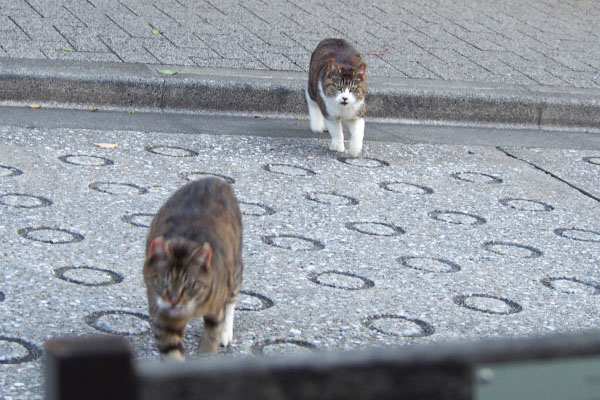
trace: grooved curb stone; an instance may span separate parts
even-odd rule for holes
[[[190,67],[172,67],[178,73],[167,77],[157,72],[160,66],[103,62],[40,60],[28,60],[0,58],[0,101],[35,102],[49,102],[101,106],[167,109],[206,110],[295,114],[306,114],[304,88],[306,84],[306,74],[297,72],[214,69]],[[487,83],[477,83],[369,77],[368,117],[472,122],[517,123],[590,127],[600,127],[600,89],[579,89]]]

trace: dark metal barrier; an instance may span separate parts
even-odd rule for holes
[[[304,356],[200,359],[184,363],[162,362],[143,362],[134,364],[126,341],[115,337],[99,337],[52,339],[46,343],[46,400],[111,400],[290,399],[485,399],[600,399],[600,332],[536,338],[497,340],[472,343],[423,345],[338,353],[318,353]]]

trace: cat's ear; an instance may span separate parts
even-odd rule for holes
[[[363,62],[362,64],[357,67],[356,71],[356,75],[365,75],[366,73],[366,63]]]
[[[330,58],[328,66],[328,75],[336,74],[340,74],[341,72],[341,68],[333,58]]]
[[[161,236],[158,237],[153,239],[150,245],[150,248],[148,254],[148,259],[152,259],[156,257],[161,258],[165,256],[166,256],[167,252],[166,243],[165,245],[164,238]]]
[[[197,247],[192,253],[189,260],[193,260],[196,264],[200,266],[200,271],[207,274],[210,270],[210,264],[212,256],[212,249],[209,243],[205,242],[202,246]]]

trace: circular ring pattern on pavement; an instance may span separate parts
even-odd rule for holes
[[[355,205],[359,204],[359,201],[353,197],[347,195],[341,194],[334,192],[322,191],[318,191],[305,194],[305,198],[311,201],[323,204],[330,205],[342,206],[349,205]]]
[[[242,290],[240,293],[240,297],[236,306],[236,310],[241,311],[261,311],[273,307],[274,303],[272,300],[265,296],[251,291]]]
[[[445,211],[435,210],[428,213],[428,214],[432,219],[453,224],[462,225],[482,225],[486,223],[486,220],[482,217],[476,215],[458,211]]]
[[[240,208],[242,215],[259,217],[261,216],[272,215],[276,213],[274,209],[263,204],[259,203],[247,202],[243,201],[239,201]]]
[[[539,201],[520,198],[504,198],[499,200],[502,205],[521,211],[547,212],[554,210],[554,207],[546,203]]]
[[[402,256],[397,259],[403,266],[428,273],[450,273],[459,272],[462,268],[457,264],[441,258],[408,256]]]
[[[584,157],[583,160],[588,163],[595,165],[600,165],[600,156],[595,156],[597,157]]]
[[[309,352],[313,352],[318,349],[315,345],[309,342],[301,340],[281,339],[276,339],[272,340],[268,340],[255,344],[252,348],[252,353],[256,355],[271,355],[292,353],[296,353],[300,352],[304,353]]]
[[[491,295],[481,294],[471,294],[467,295],[458,295],[453,298],[454,303],[462,307],[472,310],[485,313],[499,315],[505,315],[517,313],[522,311],[522,307],[517,303],[511,300]]]
[[[122,221],[123,221],[137,227],[149,228],[153,219],[156,214],[148,213],[131,213],[133,214],[128,214],[121,217]]]
[[[552,231],[557,235],[569,239],[577,241],[590,242],[600,243],[600,232],[591,230],[580,229],[576,228],[559,228]]]
[[[430,336],[435,333],[435,328],[430,324],[422,320],[399,315],[389,314],[384,314],[367,317],[363,322],[363,325],[369,329],[373,330],[386,335],[401,337],[409,337],[414,338]]]
[[[541,251],[531,246],[518,244],[515,243],[505,242],[490,241],[483,244],[483,248],[488,251],[501,255],[511,256],[515,257],[526,258],[534,258],[542,256],[543,254]]]
[[[104,166],[113,165],[114,163],[113,161],[107,158],[98,156],[90,155],[65,155],[58,157],[60,161],[69,164],[80,166]]]
[[[98,287],[99,286],[106,286],[119,283],[123,281],[124,277],[116,272],[106,269],[84,266],[67,266],[54,269],[54,275],[58,278],[65,281],[86,286]]]
[[[372,288],[375,285],[373,281],[369,279],[350,272],[330,270],[319,273],[311,273],[309,276],[309,280],[317,284],[330,287],[347,290],[359,290]]]
[[[20,170],[16,168],[8,166],[0,165],[0,178],[11,177],[19,176],[20,175],[24,173]]]
[[[490,174],[475,172],[470,172],[460,172],[451,174],[451,178],[452,177],[459,180],[474,183],[500,184],[504,181],[500,178]]]
[[[89,185],[89,188],[95,190],[99,192],[106,193],[114,195],[133,195],[137,194],[142,195],[148,193],[147,189],[134,184],[127,183],[105,182],[94,182]]]
[[[42,356],[43,352],[38,346],[24,340],[0,335],[0,364],[20,364],[36,360]]]
[[[586,294],[596,295],[600,295],[600,285],[584,281],[576,278],[560,277],[548,277],[541,280],[542,285],[550,289],[559,291],[567,294],[588,295]]]
[[[434,193],[433,189],[428,187],[407,182],[397,181],[393,181],[389,182],[382,182],[378,185],[385,190],[395,193],[406,194],[406,195],[413,194],[417,194],[426,195]]]
[[[16,193],[7,193],[9,194],[0,195],[0,204],[2,204],[18,208],[25,208],[29,209],[33,208],[48,207],[52,205],[52,201],[44,197],[35,195]]]
[[[181,173],[180,172],[179,177],[189,182],[208,177],[220,178],[230,184],[235,184],[235,179],[225,175],[215,173],[196,171],[191,172],[187,172]]]
[[[126,336],[141,335],[149,332],[151,328],[151,318],[144,314],[135,312],[116,310],[109,310],[107,311],[97,311],[85,316],[84,321],[90,326],[99,331],[112,334]]]
[[[390,164],[386,161],[368,157],[357,158],[345,157],[341,156],[336,159],[340,162],[350,165],[360,167],[369,168],[373,168],[388,167]]]
[[[261,166],[266,171],[278,174],[297,177],[306,177],[316,175],[316,172],[308,168],[296,165],[291,164],[279,163],[271,163]]]
[[[390,237],[404,234],[405,230],[402,228],[394,225],[390,223],[376,222],[349,222],[345,224],[345,228],[364,234],[375,236],[383,236]]]
[[[18,230],[18,234],[22,237],[31,240],[45,243],[56,244],[66,244],[79,242],[84,240],[84,236],[76,232],[61,228],[42,227],[32,227],[22,228]]]
[[[157,145],[155,146],[146,146],[145,150],[150,153],[164,156],[181,158],[186,157],[195,157],[199,155],[199,153],[193,150],[176,146]]]
[[[272,235],[262,236],[262,241],[266,244],[283,249],[295,251],[315,251],[324,249],[325,246],[317,240],[298,235],[288,234],[280,234],[278,235]]]

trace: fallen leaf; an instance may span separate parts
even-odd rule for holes
[[[302,117],[298,117],[297,119],[298,121],[302,121],[304,119]]]
[[[169,69],[157,69],[157,73],[158,72],[165,75],[173,75],[177,74],[177,72]]]
[[[94,145],[100,148],[107,149],[114,149],[118,147],[118,144],[116,143],[94,143]]]
[[[88,111],[92,112],[96,112],[99,110],[96,108],[90,108],[90,110]]]
[[[133,110],[131,110],[130,109],[129,114],[134,114],[136,112],[133,108]]]
[[[39,104],[30,104],[29,107],[33,109],[37,109],[41,108],[41,105]]]
[[[159,35],[163,33],[163,32],[157,29],[153,29],[152,32],[155,35]]]
[[[65,46],[61,46],[60,50],[66,52],[72,52],[75,51],[71,48]]]

